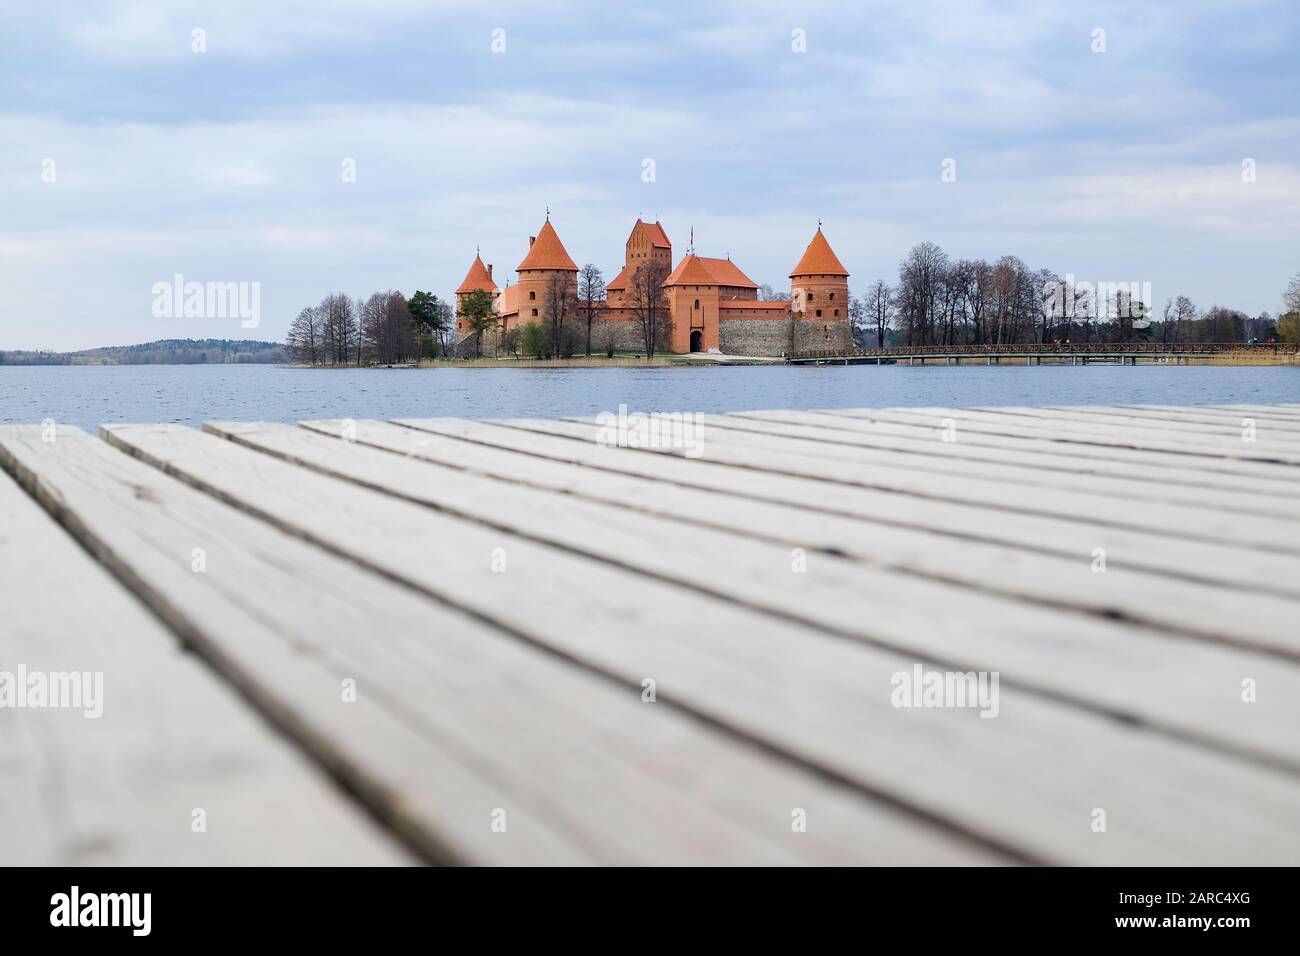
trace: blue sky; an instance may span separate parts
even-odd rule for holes
[[[1157,305],[1177,293],[1255,313],[1279,310],[1286,281],[1300,269],[1300,13],[1296,0],[1144,3],[1023,2],[779,3],[352,2],[0,2],[0,348],[78,348],[173,337],[281,338],[295,312],[330,291],[429,290],[449,296],[480,246],[501,280],[521,259],[547,208],[572,257],[616,274],[635,217],[661,218],[680,256],[693,226],[701,255],[730,255],[754,280],[781,287],[820,219],[859,291],[874,277],[892,279],[909,246],[927,238],[957,257],[1010,255],[1088,281],[1150,281]],[[152,287],[180,272],[187,280],[260,282],[261,326],[244,330],[237,319],[155,318]],[[343,160],[356,160],[356,182],[343,182]],[[194,29],[205,30],[206,52],[192,52]],[[944,160],[955,161],[956,182],[941,181]],[[493,30],[504,30],[505,52],[493,52]],[[1254,182],[1242,182],[1245,159],[1254,160]],[[654,160],[654,182],[643,182],[644,160]]]

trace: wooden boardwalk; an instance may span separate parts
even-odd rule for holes
[[[428,420],[106,426],[98,437],[73,428],[0,427],[0,674],[102,674],[102,716],[71,707],[0,705],[0,863],[333,864],[1300,864],[1300,405],[766,411],[692,417],[692,434],[648,448],[597,420]],[[993,697],[904,699],[903,689],[964,674],[985,678]]]

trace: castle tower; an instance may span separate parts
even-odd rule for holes
[[[687,254],[664,282],[663,290],[668,302],[671,323],[670,350],[676,352],[695,352],[721,349],[720,320],[724,310],[739,303],[756,302],[758,286],[730,260],[697,256],[693,252]]]
[[[462,315],[462,304],[465,296],[469,293],[475,291],[486,291],[495,299],[498,294],[498,289],[492,277],[492,264],[485,265],[477,254],[469,269],[465,278],[455,291],[456,309],[456,327],[459,332],[469,331],[467,322]]]
[[[638,218],[625,245],[625,265],[616,277],[605,286],[611,305],[619,306],[625,303],[635,272],[640,265],[648,261],[655,261],[661,264],[665,275],[672,271],[672,245],[660,223],[648,224]]]
[[[817,230],[791,275],[791,310],[798,319],[821,322],[827,325],[837,322],[846,322],[848,318],[848,273],[824,236],[819,223]]]
[[[552,279],[559,276],[566,285],[568,296],[576,301],[578,268],[567,252],[548,218],[536,237],[530,237],[528,253],[518,266],[518,281],[515,301],[518,307],[518,316],[521,323],[545,321],[547,296]]]

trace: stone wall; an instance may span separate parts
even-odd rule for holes
[[[850,348],[852,344],[849,325],[845,321],[825,323],[808,320],[792,322],[790,318],[772,319],[724,319],[720,321],[721,352],[732,355],[769,356],[784,356],[793,350]]]
[[[607,343],[612,337],[614,346],[617,350],[642,350],[644,346],[643,334],[641,324],[634,320],[595,320],[592,326],[592,352],[602,353],[606,349]],[[585,339],[585,318],[580,322]]]
[[[810,320],[792,320],[787,317],[778,319],[740,318],[722,318],[719,322],[720,349],[724,354],[735,355],[779,357],[794,351],[817,349],[846,349],[854,347],[849,326],[845,321],[827,323]],[[592,327],[592,348],[594,353],[603,353],[608,340],[612,337],[615,349],[638,351],[644,349],[640,324],[632,320],[596,320]],[[472,358],[474,353],[473,335],[463,333],[457,336],[454,354],[460,358]],[[499,338],[499,330],[492,330],[483,334],[483,355],[492,355]],[[574,324],[585,340],[585,320],[575,320]],[[660,351],[667,351],[668,330],[664,329]]]
[[[720,348],[723,354],[765,356],[779,356],[787,353],[791,346],[791,320],[787,318],[775,319],[720,319]]]

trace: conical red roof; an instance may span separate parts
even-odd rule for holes
[[[455,291],[459,294],[480,290],[493,292],[498,289],[480,256],[476,255],[476,257],[463,281]]]
[[[560,270],[577,272],[578,268],[567,252],[550,222],[547,219],[530,247],[525,259],[517,267],[517,271],[538,270]]]
[[[847,277],[849,274],[832,249],[819,227],[800,260],[790,275],[790,278],[813,275],[831,275]]]

